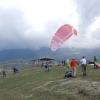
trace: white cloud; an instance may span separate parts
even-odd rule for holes
[[[20,48],[25,48],[38,49],[42,47],[50,47],[50,43],[53,36],[59,27],[64,24],[68,23],[74,26],[78,31],[78,35],[76,36],[73,35],[69,40],[64,43],[61,47],[67,47],[72,48],[70,47],[83,48],[98,48],[100,43],[100,37],[99,33],[100,31],[99,27],[100,23],[100,20],[99,15],[100,17],[99,5],[100,1],[98,0],[92,0],[90,1],[84,0],[85,1],[77,0],[32,0],[1,0],[0,3],[0,47],[1,49]],[[94,8],[94,4],[96,5]]]

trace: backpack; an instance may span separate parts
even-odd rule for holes
[[[47,65],[45,65],[45,68],[47,68]]]

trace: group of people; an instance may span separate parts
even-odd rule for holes
[[[76,68],[78,63],[80,62],[82,67],[83,76],[84,76],[88,75],[86,73],[86,67],[87,65],[86,58],[83,56],[81,60],[75,60],[74,56],[70,62],[68,58],[65,63],[65,61],[63,62],[62,62],[67,68],[67,72],[65,76],[66,77],[68,75],[71,77],[75,78],[76,76]],[[98,63],[98,59],[95,55],[94,57],[94,69],[97,69],[97,67],[96,63]],[[46,71],[50,71],[50,67],[49,62],[46,62],[45,66],[46,70]],[[16,74],[18,72],[19,74],[19,71],[17,67],[14,67],[13,70],[13,74]],[[3,70],[3,77],[6,77],[6,72],[7,71]],[[70,66],[72,69],[72,71],[70,71]]]
[[[83,76],[87,75],[86,74],[86,66],[87,66],[85,57],[83,56],[81,60],[79,61],[74,59],[74,56],[70,62],[68,58],[66,62],[65,63],[65,64],[67,68],[67,72],[70,72],[71,74],[70,68],[71,66],[72,70],[72,77],[76,77],[76,67],[79,62],[83,63],[82,64],[81,67],[82,65]],[[50,66],[48,62],[47,61],[45,65],[46,71],[49,71],[50,70]],[[63,63],[64,63],[64,62],[63,61]]]
[[[67,71],[67,75],[71,76],[72,73],[72,77],[75,78],[76,76],[76,67],[79,62],[81,63],[83,75],[84,76],[88,75],[86,73],[86,67],[87,65],[86,58],[83,56],[81,60],[76,60],[75,61],[74,56],[70,62],[68,58],[66,62]],[[96,63],[98,62],[98,59],[95,55],[94,58],[94,69],[97,69]],[[70,66],[72,69],[72,71],[70,71]],[[65,76],[66,76],[66,75],[65,74]]]
[[[84,55],[81,60],[75,60],[74,56],[70,62],[68,58],[65,63],[65,65],[63,60],[62,64],[63,63],[67,68],[67,73],[65,73],[71,77],[71,74],[74,79],[76,76],[76,70],[77,64],[81,63],[82,70],[83,76],[86,76],[87,75],[86,70],[86,68],[87,64],[86,59]],[[97,69],[95,62],[96,64],[98,61],[98,59],[95,55],[94,58],[94,69]],[[45,65],[46,71],[50,71],[50,66],[48,62],[47,61]],[[73,70],[70,70],[70,66],[71,68]],[[66,76],[66,75],[65,74],[65,76]]]
[[[16,74],[18,72],[19,74],[19,71],[17,67],[14,67],[13,70],[13,74]],[[6,77],[6,71],[4,69],[2,73],[3,77]]]
[[[68,58],[66,62],[67,71],[69,71],[70,67],[72,68],[72,77],[75,78],[76,76],[76,67],[79,62],[81,62],[82,69],[83,75],[84,77],[86,74],[86,66],[87,66],[85,57],[83,56],[81,60],[76,60],[75,61],[74,56],[70,62]]]

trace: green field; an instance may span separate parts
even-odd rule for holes
[[[64,76],[66,72],[66,67],[62,66],[53,66],[50,68],[50,72],[45,72],[45,68],[37,67],[32,67],[20,70],[20,72],[16,74],[14,74],[11,72],[7,73],[7,77],[5,78],[2,77],[2,75],[0,75],[0,100],[100,100],[100,69],[93,69],[93,66],[88,65],[87,68],[87,76],[82,76],[82,70],[80,66],[77,67],[77,77],[75,78],[64,78]]]

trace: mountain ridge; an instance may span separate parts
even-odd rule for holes
[[[23,59],[28,60],[26,59],[30,60],[28,59],[32,60],[42,57],[48,57],[53,58],[59,61],[64,60],[68,59],[66,58],[72,59],[72,57],[75,57],[77,59],[81,59],[83,55],[84,56],[88,59],[88,60],[93,61],[93,57],[96,55],[100,60],[100,56],[99,49],[80,49],[70,48],[72,49],[66,48],[60,48],[56,51],[54,52],[50,50],[52,49],[48,48],[42,48],[38,50],[24,49],[12,49],[6,50],[8,49],[4,50],[1,50],[0,53],[0,62],[3,62],[9,60]]]

